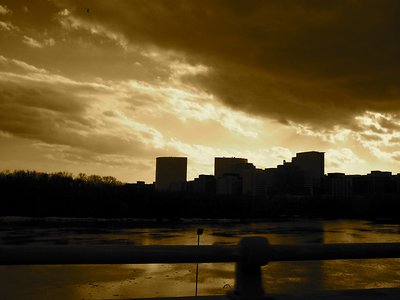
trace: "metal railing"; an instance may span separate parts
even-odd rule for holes
[[[50,264],[136,264],[159,263],[221,263],[236,262],[235,281],[235,289],[227,296],[240,299],[266,297],[262,284],[261,267],[269,262],[280,261],[331,260],[340,259],[400,258],[400,243],[371,243],[296,245],[270,245],[267,239],[262,237],[248,237],[241,239],[238,245],[176,246],[54,246],[0,246],[0,265],[27,265]]]

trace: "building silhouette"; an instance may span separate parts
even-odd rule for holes
[[[306,152],[297,153],[295,157],[293,157],[291,162],[284,161],[282,165],[278,165],[277,168],[269,168],[265,170],[266,175],[267,194],[283,194],[306,195],[311,195],[321,192],[324,178],[324,152],[310,151]]]
[[[214,176],[217,178],[221,177],[227,174],[238,174],[238,166],[241,164],[247,164],[248,160],[244,158],[239,158],[233,157],[229,158],[225,157],[215,157],[214,164]]]
[[[241,195],[243,192],[243,179],[241,174],[243,170],[248,164],[248,160],[244,158],[228,157],[216,157],[214,161],[214,173],[216,181],[216,195]]]
[[[215,194],[216,192],[216,181],[214,176],[212,175],[206,175],[202,174],[197,178],[196,178],[191,182],[192,184],[191,191],[195,193],[204,194]]]
[[[235,166],[234,172],[235,174],[239,175],[242,181],[241,186],[242,184],[241,192],[243,195],[254,196],[261,196],[265,195],[266,190],[265,171],[261,169],[256,168],[253,163],[240,163]]]
[[[304,177],[304,187],[310,190],[310,194],[313,194],[316,190],[321,189],[324,175],[324,152],[311,151],[307,152],[296,153],[296,157],[292,158],[292,164],[305,173],[303,175]]]
[[[328,195],[335,199],[348,199],[353,193],[353,177],[347,176],[343,173],[328,173],[325,179],[324,188],[324,192]]]
[[[353,194],[360,195],[374,195],[395,194],[399,192],[398,187],[398,180],[399,176],[393,176],[391,172],[383,171],[377,171],[375,170],[370,173],[364,176],[348,175],[352,178],[353,186]]]
[[[322,196],[328,199],[345,200],[357,197],[386,196],[390,198],[400,194],[400,174],[394,175],[390,172],[374,171],[366,175],[347,175],[343,173],[334,173],[324,174],[324,165],[325,161],[324,152],[310,151],[297,153],[290,161],[286,161],[274,168],[258,169],[245,158],[227,157],[215,157],[214,175],[200,175],[192,181],[186,182],[187,168],[187,157],[158,157],[156,163],[156,176],[155,189],[161,191],[184,191],[197,194],[266,197],[277,195],[300,197]]]
[[[216,183],[216,194],[219,195],[241,195],[242,193],[243,186],[242,182],[242,178],[237,174],[225,174],[221,177],[217,178]]]
[[[157,157],[156,160],[156,177],[155,186],[156,190],[163,191],[184,191],[186,182],[187,174],[187,157]]]
[[[283,161],[283,164],[279,165],[275,168],[269,168],[265,170],[266,175],[267,193],[271,195],[280,194],[289,194],[296,195],[309,194],[309,190],[305,188],[304,178],[305,178],[304,172],[297,166],[290,162]]]

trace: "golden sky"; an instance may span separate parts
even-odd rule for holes
[[[62,0],[46,1],[0,0],[0,170],[26,169],[50,172],[63,171],[114,176],[123,181],[154,180],[155,156],[188,156],[188,179],[201,173],[212,174],[214,156],[246,157],[259,168],[273,167],[301,151],[315,150],[326,152],[326,172],[365,173],[377,169],[400,173],[400,2],[381,0],[307,1],[197,0]]]

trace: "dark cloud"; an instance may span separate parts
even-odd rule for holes
[[[15,83],[8,81],[0,82],[1,95],[0,97],[2,105],[13,106],[19,106],[29,108],[34,108],[41,109],[69,114],[74,114],[83,112],[89,101],[82,97],[75,96],[71,97],[66,91],[60,91],[60,87],[59,83],[56,87],[49,84],[34,84],[25,81],[17,83]]]
[[[373,133],[373,135],[379,136],[383,134],[394,134],[400,131],[400,126],[399,119],[397,114],[390,114],[388,115],[377,113],[368,112],[358,119],[358,124],[354,125],[352,129],[355,131],[369,131]]]
[[[82,26],[72,23],[65,27],[62,21],[67,20],[70,13],[63,15],[66,8],[74,9],[61,1],[38,0],[34,2],[21,0],[17,1],[1,1],[14,12],[3,17],[0,21],[7,21],[19,30],[4,31],[0,29],[0,56],[26,61],[35,66],[49,70],[56,74],[61,74],[70,78],[81,81],[94,78],[101,78],[105,80],[123,80],[134,79],[150,83],[156,81],[158,77],[167,78],[170,74],[167,66],[157,63],[152,58],[142,54],[139,45],[131,43],[134,47],[126,52],[119,39],[113,34],[108,35],[100,29],[92,30],[88,27]],[[31,39],[35,40],[41,47],[32,47],[26,42]],[[24,6],[28,7],[28,11],[24,12]],[[7,66],[0,66],[3,71]]]
[[[398,132],[400,131],[400,127],[399,116],[395,115],[390,119],[384,118],[380,118],[379,121],[379,125],[383,128],[385,128],[387,132],[392,133]]]
[[[154,157],[154,149],[145,145],[141,139],[144,134],[134,133],[127,137],[120,133],[116,134],[99,121],[88,111],[95,100],[97,89],[103,89],[94,85],[67,81],[55,84],[51,81],[52,76],[46,77],[49,81],[35,79],[35,73],[24,77],[12,77],[9,81],[5,75],[0,80],[0,131],[6,132],[18,137],[31,139],[53,145],[64,145],[83,150],[100,155],[108,154],[115,155],[134,155],[138,157]],[[91,97],[84,96],[89,93]]]
[[[57,2],[60,8],[67,7],[80,19],[93,24],[101,24],[116,32],[122,33],[134,44],[151,45],[176,51],[184,55],[188,62],[205,64],[213,68],[209,74],[186,79],[217,95],[223,102],[235,108],[281,120],[299,122],[319,126],[330,126],[334,124],[351,122],[353,116],[368,110],[382,112],[400,112],[400,73],[400,27],[399,2],[394,0],[372,1],[341,0],[331,1],[298,1],[290,0],[268,1],[187,1],[74,1]],[[90,7],[90,15],[85,11]]]
[[[2,0],[2,4],[4,4],[13,12],[5,16],[8,19],[15,21],[20,25],[25,27],[31,30],[48,30],[51,26],[51,22],[54,17],[54,14],[58,12],[59,8],[55,1],[51,1],[41,0],[34,2],[27,0]],[[27,11],[24,9],[27,8]]]

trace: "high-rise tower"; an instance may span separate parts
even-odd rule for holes
[[[292,160],[292,164],[296,166],[301,170],[304,171],[304,183],[306,187],[310,187],[321,188],[322,181],[324,174],[324,152],[310,151],[306,152],[297,153],[296,156]]]
[[[157,157],[156,160],[156,177],[155,186],[156,190],[183,190],[184,186],[186,182],[187,174],[187,157]]]
[[[225,174],[238,174],[238,167],[239,165],[248,163],[248,160],[244,158],[239,158],[231,157],[233,158],[219,157],[215,157],[214,168],[214,174],[216,178],[222,177]]]

